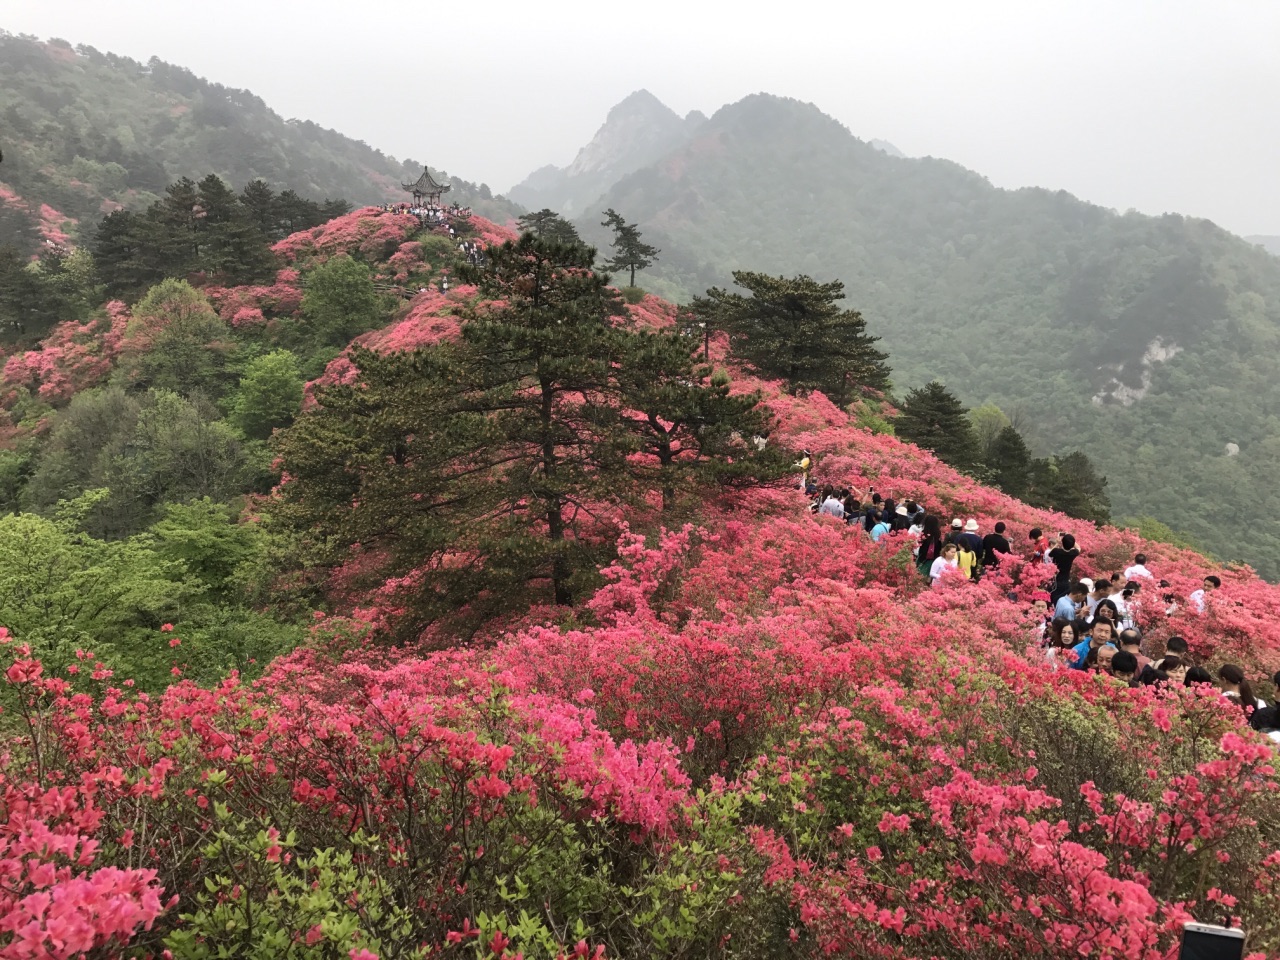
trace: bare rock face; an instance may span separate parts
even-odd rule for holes
[[[552,166],[540,168],[511,190],[507,196],[530,209],[549,207],[566,217],[575,217],[584,213],[596,199],[621,178],[646,166],[665,154],[687,142],[707,118],[696,110],[682,118],[645,89],[633,93],[612,108],[591,141],[581,148],[572,163],[563,168]]]

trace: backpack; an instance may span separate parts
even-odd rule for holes
[[[977,564],[977,558],[975,552],[964,545],[957,543],[958,555],[958,561],[959,567],[970,579],[974,579],[974,571]]]

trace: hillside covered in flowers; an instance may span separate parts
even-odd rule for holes
[[[690,438],[673,443],[673,473],[654,468],[674,419],[615,404],[607,431],[644,430],[647,446],[598,456],[642,491],[625,502],[589,483],[597,461],[561,460],[586,479],[567,516],[580,550],[562,596],[542,586],[493,597],[501,573],[546,558],[504,527],[488,541],[473,532],[503,503],[471,450],[450,451],[451,430],[412,416],[450,403],[479,358],[454,351],[543,286],[491,293],[518,242],[509,228],[473,217],[465,232],[488,248],[488,265],[464,268],[451,238],[406,216],[369,207],[277,243],[274,283],[222,287],[214,277],[117,302],[4,359],[5,446],[13,472],[69,484],[74,432],[125,410],[138,426],[120,446],[156,480],[114,500],[123,476],[107,464],[56,505],[24,486],[5,546],[63,536],[50,562],[126,572],[132,590],[114,620],[63,612],[57,636],[15,599],[35,574],[10,560],[0,572],[5,660],[0,957],[608,958],[941,957],[1171,957],[1187,920],[1242,926],[1250,957],[1280,957],[1280,801],[1274,743],[1211,683],[1130,685],[1105,671],[1056,669],[1041,645],[1043,566],[1031,563],[1031,530],[1072,534],[1082,551],[1072,576],[1106,577],[1144,555],[1155,584],[1129,605],[1153,661],[1179,636],[1206,669],[1238,664],[1268,703],[1280,658],[1280,588],[1186,550],[1025,506],[866,423],[865,407],[758,378],[713,337],[700,372],[675,378],[680,389],[706,381],[710,402],[761,425],[758,444],[726,434],[712,480],[693,472]],[[918,572],[906,529],[872,540],[862,525],[811,512],[796,462],[807,451],[813,480],[921,504],[931,516],[1005,526],[1013,548],[976,583],[949,571],[932,584]],[[638,294],[624,305],[576,261],[563,275],[612,310],[612,329],[661,334],[680,322],[674,305]],[[403,545],[434,540],[463,469],[480,504],[430,565]],[[265,401],[265,372],[292,365],[287,416]],[[596,383],[554,399],[566,420],[599,403]],[[429,604],[465,588],[466,619],[435,615]],[[235,512],[197,527],[191,504],[220,500]],[[503,415],[450,406],[459,432]],[[782,459],[750,478],[734,467],[776,453]],[[427,452],[416,446],[410,421],[439,430]],[[533,388],[522,382],[494,406],[518,407]],[[1222,584],[1198,605],[1189,599],[1209,574]],[[189,457],[165,436],[206,437]],[[215,461],[239,472],[194,476]],[[99,566],[70,564],[90,548]]]

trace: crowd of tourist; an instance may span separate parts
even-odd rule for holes
[[[393,203],[380,206],[384,212],[414,215],[424,226],[437,226],[446,225],[453,220],[468,220],[472,215],[472,209],[455,204],[450,206],[435,204]]]
[[[1244,711],[1250,725],[1280,743],[1280,703],[1270,704],[1255,694],[1254,686],[1240,666],[1226,662],[1210,673],[1181,636],[1169,637],[1160,656],[1145,648],[1141,620],[1144,605],[1158,604],[1168,616],[1176,612],[1181,602],[1148,566],[1148,558],[1139,552],[1125,569],[1097,579],[1072,576],[1080,550],[1070,532],[1048,537],[1039,527],[1029,531],[1028,544],[1016,554],[1027,563],[1021,575],[1040,587],[1033,595],[1029,613],[1035,625],[1033,637],[1054,669],[1099,672],[1131,687],[1165,684],[1212,685]],[[977,519],[952,519],[947,527],[921,503],[910,499],[899,502],[870,488],[865,496],[849,486],[817,485],[810,477],[813,457],[807,450],[799,463],[811,511],[862,529],[874,543],[897,531],[906,531],[918,572],[933,585],[956,571],[975,581],[1015,552],[1002,521],[984,535]],[[1195,614],[1205,614],[1222,579],[1210,573],[1184,601]],[[1271,680],[1280,689],[1279,671]]]
[[[467,240],[460,243],[458,246],[459,251],[466,260],[471,264],[477,266],[483,265],[485,261],[485,256],[484,249],[478,241],[472,240]]]

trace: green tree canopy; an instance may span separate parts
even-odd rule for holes
[[[277,350],[252,360],[247,366],[238,389],[232,400],[230,420],[252,439],[267,439],[276,428],[288,426],[298,413],[302,402],[304,382],[296,355],[287,350]]]
[[[530,232],[537,238],[564,245],[582,244],[581,237],[572,223],[548,208],[520,216],[517,223],[521,232]]]
[[[805,275],[788,278],[736,270],[733,274],[735,283],[748,291],[749,297],[713,287],[691,303],[692,313],[711,328],[728,332],[733,354],[753,364],[763,375],[785,379],[794,390],[821,390],[843,404],[863,390],[886,390],[889,385],[888,357],[873,345],[879,340],[866,334],[866,322],[858,311],[840,309],[836,302],[844,297],[842,282],[820,283]]]
[[[1110,520],[1110,500],[1107,493],[1107,479],[1099,474],[1087,455],[1079,450],[1052,461],[1052,479],[1048,492],[1048,497],[1053,507],[1071,516],[1097,523],[1102,523]]]
[[[1032,475],[1032,457],[1021,435],[1010,425],[1003,428],[992,442],[984,459],[985,464],[991,473],[992,480],[1004,493],[1026,500],[1030,491]]]
[[[898,436],[933,452],[943,461],[960,470],[971,472],[978,466],[978,451],[966,410],[957,398],[940,381],[934,380],[923,387],[911,390],[900,406],[900,414],[895,423],[895,431]]]
[[[316,341],[342,347],[357,335],[377,326],[383,318],[385,309],[377,293],[368,267],[345,254],[339,254],[313,269],[305,276],[305,290],[301,305],[302,312]]]
[[[708,484],[756,484],[791,474],[794,453],[768,441],[774,425],[757,392],[732,394],[729,374],[694,363],[701,346],[701,335],[673,332],[639,332],[629,339],[619,370],[626,421],[646,458],[630,461],[643,483],[660,488],[664,512],[675,509],[678,490],[698,491]]]
[[[109,493],[94,501],[86,523],[92,534],[115,539],[137,533],[153,522],[159,506],[207,496],[222,502],[260,485],[265,473],[232,427],[219,419],[215,408],[201,396],[186,398],[166,390],[137,395],[114,386],[77,394],[65,410],[60,411],[21,498],[25,509],[52,513],[59,501],[73,499],[90,489],[107,488]]]
[[[99,490],[60,511],[53,520],[24,513],[0,517],[0,620],[19,640],[30,644],[52,672],[73,661],[75,648],[91,649],[111,662],[113,651],[123,654],[138,642],[140,632],[150,635],[177,612],[190,590],[183,584],[183,567],[158,558],[146,536],[111,542],[91,538],[80,529],[81,515],[106,493]],[[167,667],[167,648],[162,656]]]
[[[197,389],[212,394],[220,392],[230,329],[219,317],[204,295],[184,280],[166,279],[150,289],[145,297],[135,305],[132,323],[139,343],[146,347],[138,361],[138,376],[147,386],[188,394]]]
[[[622,216],[611,208],[604,212],[605,220],[601,225],[613,230],[614,238],[611,244],[613,255],[601,265],[610,271],[629,271],[630,275],[629,287],[635,287],[635,273],[652,265],[660,252],[657,248],[643,242],[641,233],[634,224],[628,224]]]
[[[205,497],[186,503],[167,504],[161,519],[151,529],[157,554],[163,560],[182,564],[184,569],[199,581],[207,592],[216,596],[224,595],[237,568],[253,554],[260,529],[256,524],[238,522],[232,510],[225,505]]]

